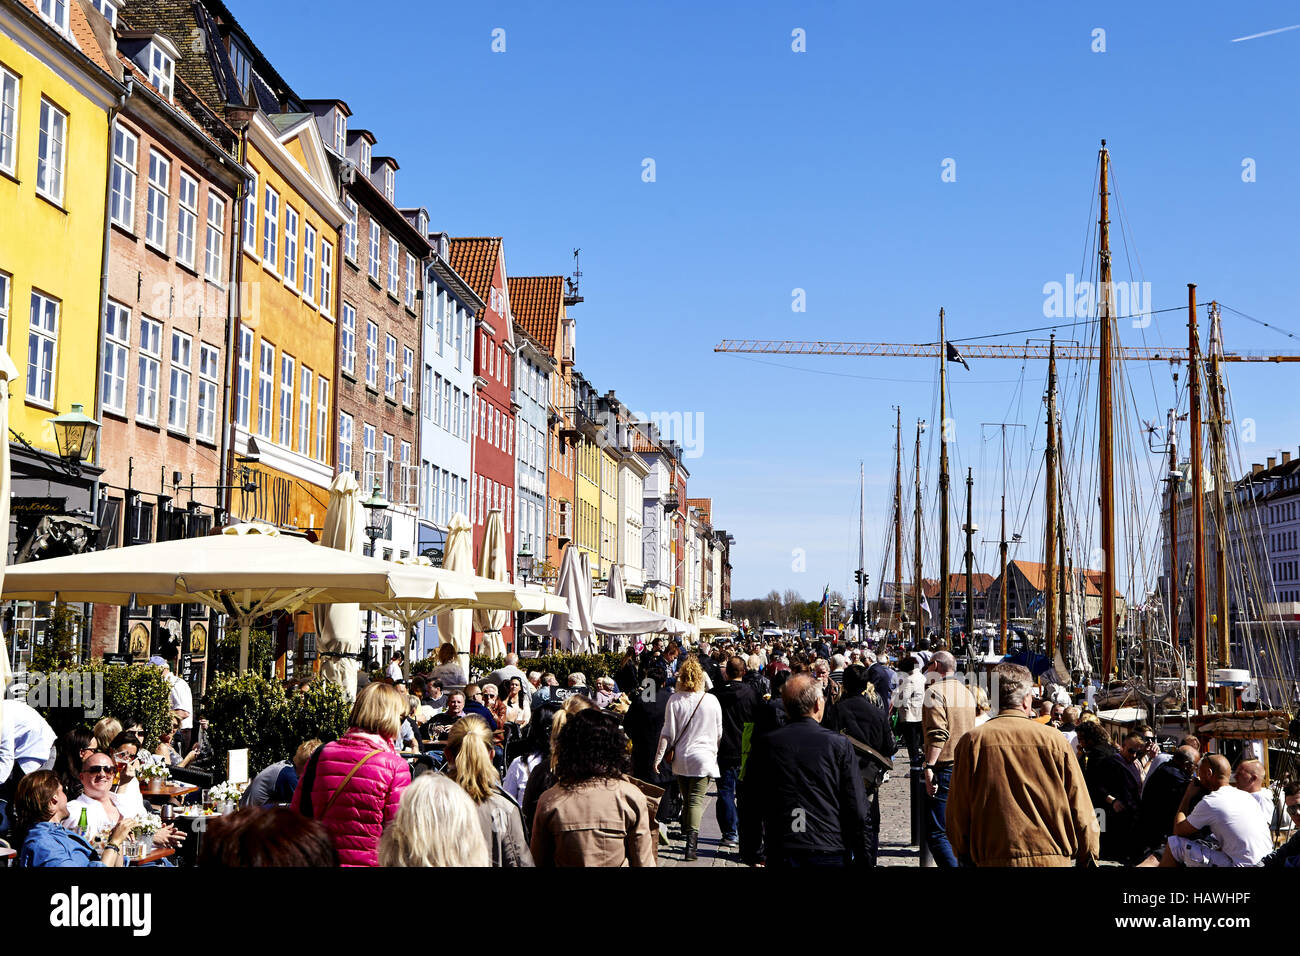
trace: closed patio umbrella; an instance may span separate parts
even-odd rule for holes
[[[446,542],[444,548],[443,569],[471,576],[474,571],[473,562],[472,525],[464,514],[458,512],[450,518]],[[457,652],[462,672],[468,679],[469,669],[470,643],[473,623],[473,611],[465,609],[445,612],[438,615],[437,623],[440,642],[450,642]]]
[[[357,687],[358,657],[362,644],[359,628],[360,607],[355,604],[318,604],[313,608],[321,678],[339,685],[348,701],[355,698]],[[320,544],[349,554],[363,555],[364,519],[359,485],[351,472],[343,472],[332,481]]]
[[[487,515],[478,569],[478,576],[505,582],[509,579],[502,514],[500,510],[492,510]],[[492,657],[506,654],[501,632],[509,620],[509,613],[500,610],[480,609],[475,611],[474,618],[475,628],[483,634],[482,654]]]
[[[549,631],[555,648],[577,653],[583,652],[595,643],[595,631],[592,616],[591,583],[589,566],[585,554],[572,547],[567,547],[563,554],[555,593],[566,602],[566,610],[551,617]]]
[[[0,527],[8,537],[10,522],[11,468],[9,445],[7,438],[9,413],[8,398],[10,384],[18,377],[18,372],[6,349],[0,349],[0,434],[3,438],[0,442],[0,508]],[[0,628],[0,713],[3,709],[4,692],[12,678],[7,647],[2,625]],[[0,555],[0,580],[3,580],[8,547]]]

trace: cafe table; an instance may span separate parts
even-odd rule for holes
[[[142,857],[129,859],[129,865],[135,866],[149,864],[173,856],[176,852],[174,848],[156,848],[149,853]]]
[[[166,784],[142,786],[140,792],[145,799],[154,800],[162,800],[177,797],[182,797],[196,792],[201,788],[197,786],[186,784]]]

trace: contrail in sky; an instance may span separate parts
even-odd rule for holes
[[[1235,43],[1254,39],[1272,35],[1297,29],[1300,29],[1300,24],[1290,26],[1276,29],[1247,36],[1236,38],[1231,41]]]

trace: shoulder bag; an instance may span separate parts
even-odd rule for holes
[[[705,696],[705,692],[701,692],[700,697],[687,721],[683,726],[672,743],[667,750],[664,758],[670,766],[674,759],[676,746],[688,728]]]

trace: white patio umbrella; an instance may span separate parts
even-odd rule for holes
[[[359,628],[360,607],[355,604],[319,604],[312,609],[316,628],[320,678],[338,684],[349,701],[355,698],[359,665],[356,655],[361,651],[362,641]],[[364,519],[359,485],[351,472],[343,472],[332,481],[320,544],[349,554],[363,555]]]
[[[648,610],[641,606],[618,601],[605,595],[595,595],[592,601],[592,626],[596,633],[612,637],[628,637],[645,634],[665,634],[684,636],[690,633],[689,626],[670,617]],[[552,631],[554,615],[536,618],[525,626],[526,633],[533,636],[541,636]]]
[[[566,602],[566,610],[551,617],[549,630],[555,648],[573,652],[582,652],[595,643],[595,632],[592,616],[591,585],[589,565],[585,554],[572,547],[567,547],[563,554],[555,593]]]
[[[620,602],[626,603],[626,592],[623,573],[619,564],[614,564],[611,569],[605,592],[606,596]]]
[[[0,525],[7,539],[10,524],[11,468],[9,445],[7,438],[9,413],[8,404],[9,387],[19,374],[6,349],[0,348]],[[7,647],[2,625],[0,625],[0,719],[2,719],[4,693],[12,678]],[[7,546],[0,554],[0,581],[3,580],[7,551]]]
[[[676,587],[673,592],[671,600],[671,609],[670,616],[688,626],[688,633],[694,633],[690,625],[690,611],[687,602],[685,589],[681,587]]]
[[[253,621],[276,610],[290,611],[314,604],[353,604],[425,593],[437,584],[402,566],[314,545],[301,538],[281,534],[269,525],[239,524],[208,536],[153,543],[24,563],[9,571],[3,582],[3,598],[45,601],[91,602],[125,605],[134,597],[140,605],[199,603],[230,617],[241,630],[241,673],[247,669],[249,631]]]
[[[729,622],[709,615],[702,615],[697,622],[699,631],[701,635],[720,634],[727,634],[737,632],[738,628]]]
[[[478,568],[478,576],[505,582],[509,577],[505,544],[504,526],[501,510],[492,510],[488,514],[485,526]],[[509,613],[499,610],[482,609],[474,611],[474,627],[484,635],[482,653],[493,657],[506,654],[501,632],[509,620]]]
[[[473,574],[473,549],[472,536],[473,528],[468,518],[462,513],[456,512],[449,521],[447,538],[444,546],[443,569],[467,575]],[[440,641],[452,643],[459,657],[462,672],[468,679],[469,669],[470,643],[473,623],[473,612],[467,609],[446,612],[438,615],[437,623]]]

